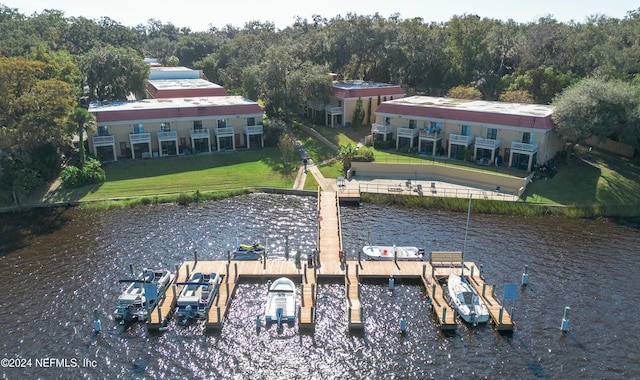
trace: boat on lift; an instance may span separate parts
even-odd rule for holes
[[[181,319],[184,325],[192,318],[201,319],[205,319],[213,301],[217,294],[221,283],[221,277],[216,273],[211,273],[193,272],[187,282],[180,282],[175,285],[184,286],[178,297],[177,302],[176,318]]]
[[[259,260],[263,256],[265,252],[265,248],[263,245],[256,243],[252,244],[239,244],[237,248],[232,252],[232,258],[235,260]]]
[[[457,274],[449,274],[447,282],[447,289],[450,301],[452,306],[460,317],[466,322],[475,325],[488,322],[489,318],[489,312],[483,300],[465,278]]]
[[[362,251],[369,260],[382,261],[392,261],[397,258],[398,261],[422,261],[424,258],[424,249],[411,246],[382,246],[368,245],[363,247]]]
[[[296,287],[292,280],[285,277],[283,277],[274,281],[270,286],[268,290],[268,297],[265,308],[265,318],[266,322],[277,322],[280,327],[282,322],[295,322],[296,294]]]
[[[125,279],[118,281],[121,283],[130,283],[118,298],[118,304],[114,314],[114,318],[122,323],[137,321],[146,321],[148,316],[149,311],[155,307],[160,299],[164,297],[168,288],[176,276],[167,270],[149,269],[145,268],[138,277],[131,279]]]

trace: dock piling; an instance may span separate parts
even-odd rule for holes
[[[190,269],[189,264],[186,264],[185,266],[186,270],[186,274],[187,280],[187,282],[190,277]]]
[[[393,275],[390,275],[389,282],[389,290],[392,291],[394,290],[394,285],[395,279],[394,281]]]
[[[525,265],[524,271],[522,275],[522,284],[523,286],[527,286],[528,284],[528,265]]]
[[[101,329],[101,321],[99,320],[98,313],[97,309],[94,309],[94,323],[93,321],[94,333],[96,334],[100,333]]]
[[[401,334],[405,334],[406,332],[406,326],[407,324],[406,315],[403,311],[400,321],[400,332]]]
[[[177,264],[175,264],[176,278],[179,277],[179,270],[180,266]]]
[[[198,262],[198,255],[197,250],[194,250],[194,269],[197,264]]]
[[[129,269],[130,267],[130,271],[132,278],[136,278],[135,277],[134,269],[132,264],[130,264]]]
[[[569,322],[569,317],[570,307],[566,306],[564,311],[564,315],[562,320],[561,329],[562,332],[568,332]]]

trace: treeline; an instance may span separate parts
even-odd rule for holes
[[[469,15],[454,16],[445,23],[428,22],[422,19],[350,14],[329,19],[316,15],[311,20],[299,18],[289,27],[279,30],[270,22],[248,22],[241,28],[231,25],[199,33],[152,19],[131,29],[110,18],[92,20],[82,17],[65,17],[61,11],[49,10],[27,16],[0,3],[0,136],[0,203],[11,202],[5,194],[27,194],[40,184],[56,176],[63,158],[71,156],[71,134],[91,128],[91,116],[77,110],[88,101],[124,100],[131,93],[143,96],[149,68],[143,61],[144,57],[156,58],[166,66],[185,66],[202,70],[208,79],[225,87],[229,92],[260,101],[269,117],[298,111],[303,100],[327,101],[331,88],[330,71],[345,80],[359,80],[400,84],[411,94],[419,94],[558,105],[556,123],[559,132],[572,142],[578,143],[589,137],[610,138],[640,147],[640,76],[640,8],[630,11],[623,19],[595,16],[581,23],[562,23],[550,17],[524,24]]]

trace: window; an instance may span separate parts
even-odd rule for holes
[[[338,107],[342,107],[342,101],[340,100],[338,100]]]
[[[497,129],[493,128],[488,128],[486,138],[489,139],[496,140],[497,138]]]
[[[438,122],[432,122],[434,121],[430,122],[430,130],[433,131],[439,131],[440,129],[440,123]]]
[[[109,134],[108,130],[108,126],[98,126],[97,129],[98,136],[108,136]]]
[[[461,135],[465,136],[469,136],[470,134],[470,126],[466,125],[462,125],[461,128]]]
[[[221,119],[217,120],[217,127],[220,128],[226,128],[227,125],[226,120],[227,119]]]
[[[411,129],[415,129],[417,126],[417,121],[415,120],[409,120],[409,128]]]
[[[133,133],[135,134],[139,134],[144,133],[144,129],[143,124],[134,124],[133,127]]]
[[[200,120],[194,120],[193,123],[193,129],[196,130],[202,130],[203,128],[202,121]]]
[[[247,120],[247,126],[254,126],[255,124],[255,117],[248,117]]]
[[[169,132],[171,130],[170,127],[170,123],[166,122],[167,123],[162,123],[160,124],[160,128],[162,132]]]
[[[390,117],[387,116],[383,118],[384,124],[388,126],[389,124],[390,126]]]
[[[523,143],[531,144],[532,142],[532,137],[531,133],[527,132],[523,132],[522,144]]]

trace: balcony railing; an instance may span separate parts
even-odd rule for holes
[[[177,138],[177,131],[159,131],[157,135],[158,141],[175,141]]]
[[[210,136],[209,129],[205,128],[203,129],[191,129],[189,132],[191,140],[192,139],[200,139],[209,138]]]
[[[148,143],[152,140],[151,139],[150,133],[131,133],[129,134],[130,138],[130,143],[133,144],[144,143]]]
[[[374,123],[372,126],[371,133],[374,134],[388,134],[393,133],[393,126]]]
[[[325,111],[330,114],[333,115],[343,114],[342,113],[342,108],[343,107],[330,105],[325,107]]]
[[[234,128],[232,127],[217,127],[219,128],[214,128],[214,134],[217,136],[221,137],[225,137],[234,136]]]
[[[465,135],[455,134],[453,133],[449,135],[449,140],[452,144],[468,146],[474,141],[474,137],[473,135],[469,135],[469,136]]]
[[[245,134],[250,135],[258,135],[263,133],[263,126],[261,125],[254,125],[252,126],[244,126],[243,129]]]
[[[442,130],[432,130],[434,131],[428,130],[423,129],[421,130],[420,131],[420,139],[422,140],[435,141],[440,140],[444,137],[443,136]]]
[[[412,138],[419,136],[420,130],[416,128],[400,127],[397,130],[397,137]]]
[[[538,143],[533,143],[531,144],[514,141],[511,145],[511,151],[515,153],[529,154],[533,154],[537,152],[538,148]]]
[[[480,137],[476,137],[475,142],[476,148],[494,150],[500,147],[501,141],[500,139],[489,139]]]
[[[115,137],[112,135],[104,135],[100,136],[94,136],[92,137],[92,141],[94,146],[105,146],[114,145],[115,143]]]

